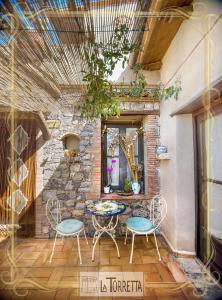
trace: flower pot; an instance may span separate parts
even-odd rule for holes
[[[134,194],[139,194],[140,190],[140,184],[137,182],[133,182],[132,185],[132,189]]]
[[[109,192],[110,194],[110,187],[109,186],[105,186],[104,189],[104,193],[108,194]]]

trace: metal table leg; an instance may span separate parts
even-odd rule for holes
[[[101,237],[104,233],[106,233],[110,236],[114,243],[116,247],[118,259],[120,256],[118,245],[115,238],[115,229],[117,225],[118,221],[118,216],[117,214],[116,219],[115,223],[114,220],[113,216],[111,217],[109,222],[108,225],[104,226],[101,226],[96,218],[96,216],[94,215],[92,215],[92,220],[93,226],[95,229],[95,233],[93,239],[93,244],[92,257],[92,261],[94,261],[95,257],[95,249],[98,242]]]

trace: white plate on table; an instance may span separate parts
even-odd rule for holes
[[[115,211],[118,207],[119,206],[115,203],[108,201],[103,202],[98,203],[95,205],[96,209],[96,210],[101,211]]]

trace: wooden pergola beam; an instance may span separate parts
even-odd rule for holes
[[[46,141],[50,139],[51,138],[51,134],[48,128],[48,126],[44,116],[42,112],[34,111],[33,112],[21,111],[16,110],[15,112],[15,116],[16,118],[25,119],[29,119],[36,120],[36,123],[40,130],[41,130],[43,138]],[[11,110],[9,106],[4,106],[0,105],[0,117],[4,116],[6,114],[10,113]]]
[[[130,56],[130,65],[136,64],[136,62],[141,64],[144,70],[159,70],[162,65],[162,60],[165,54],[186,16],[179,11],[191,13],[193,9],[191,4],[192,0],[152,0],[150,8],[150,17],[148,17],[145,27],[150,29],[144,32],[141,44],[143,51]],[[189,18],[189,13],[186,17]]]
[[[34,116],[40,129],[42,133],[43,139],[47,141],[48,140],[50,140],[51,136],[51,134],[48,128],[48,126],[44,116],[42,112],[34,112]]]
[[[148,18],[146,23],[145,28],[149,28],[149,31],[146,31],[143,36],[141,44],[143,51],[138,54],[137,62],[142,64],[143,59],[148,47],[151,36],[157,21],[157,17],[151,17],[153,18]],[[163,0],[157,0],[159,1],[153,0],[152,1],[150,8],[150,11],[154,13],[154,14],[158,12],[161,8],[163,4]]]

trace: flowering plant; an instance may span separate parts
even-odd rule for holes
[[[113,164],[117,163],[116,162],[115,158],[114,160],[113,158],[111,161],[111,166],[107,168],[106,167],[107,175],[107,184],[108,182],[107,186],[111,186],[112,184],[112,178]]]

